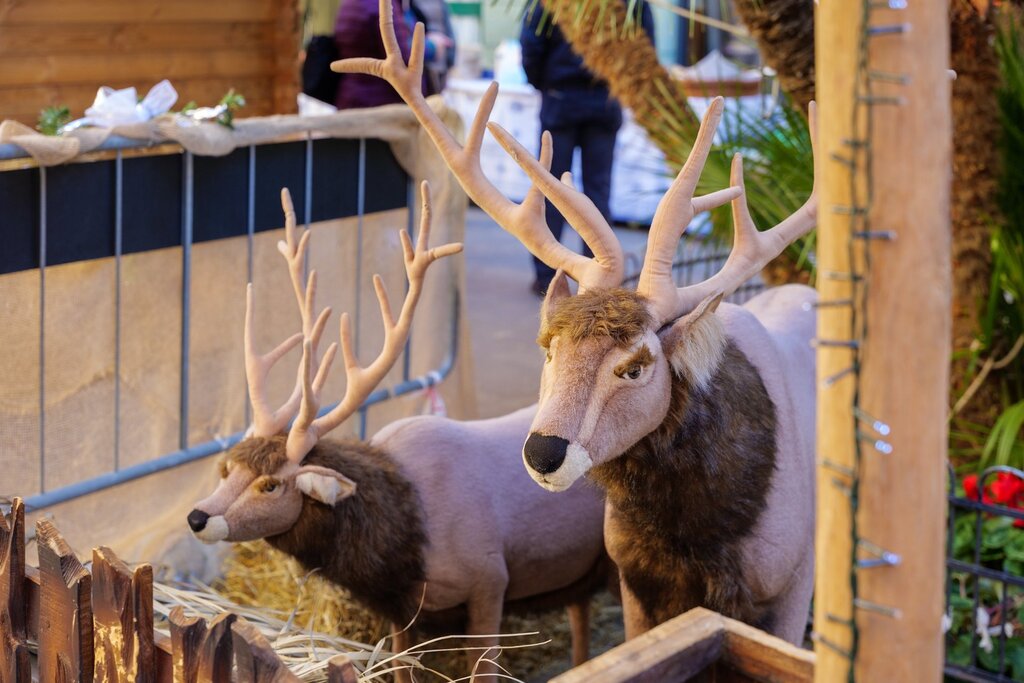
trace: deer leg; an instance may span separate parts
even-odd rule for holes
[[[654,624],[651,623],[638,599],[629,588],[624,579],[620,577],[620,585],[625,631],[625,640],[630,640],[653,628]]]
[[[589,659],[590,630],[589,625],[589,612],[590,602],[588,597],[567,606],[572,646],[572,658],[573,666],[578,666],[585,662]]]
[[[392,624],[392,650],[395,655],[408,649],[412,644],[411,634],[409,630],[402,630],[402,626],[397,624]],[[394,672],[394,677],[395,683],[415,683],[412,673],[410,669],[400,669]]]
[[[468,635],[486,635],[486,638],[471,638],[469,645],[475,648],[492,648],[498,645],[498,634],[500,630],[505,589],[507,585],[507,575],[504,571],[502,580],[496,581],[471,597],[468,603]],[[474,680],[486,682],[498,680],[496,676],[498,669],[493,663],[478,660],[484,657],[492,658],[499,654],[494,650],[477,649],[468,653],[471,671],[475,672]]]

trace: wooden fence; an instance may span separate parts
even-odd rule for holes
[[[170,637],[154,630],[153,575],[150,564],[130,568],[107,547],[94,549],[90,574],[51,522],[43,519],[36,523],[39,569],[25,565],[24,504],[16,498],[9,517],[0,516],[0,683],[31,683],[33,670],[29,642],[37,643],[37,681],[64,683],[101,681],[116,683],[229,683],[297,683],[300,679],[290,672],[255,626],[228,612],[210,621],[187,616],[179,606],[170,613]],[[329,683],[356,683],[358,675],[349,658],[339,654],[328,662]]]

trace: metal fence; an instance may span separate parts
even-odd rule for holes
[[[956,473],[950,468],[946,613],[944,624],[946,631],[946,675],[950,680],[1007,683],[1024,679],[1024,560],[1024,472],[1008,466],[989,467],[978,475],[959,482]]]
[[[106,142],[97,160],[113,164],[113,224],[103,228],[113,233],[111,253],[81,255],[51,260],[54,251],[48,214],[54,210],[52,176],[65,174],[69,166],[51,168],[35,167],[18,147],[0,144],[0,175],[11,171],[36,174],[30,184],[36,188],[34,233],[37,241],[23,261],[0,271],[38,269],[39,279],[39,425],[38,444],[40,492],[26,499],[28,510],[45,508],[222,452],[243,438],[243,431],[200,443],[189,443],[189,399],[192,268],[192,253],[195,243],[224,236],[213,233],[196,235],[196,196],[201,193],[206,207],[221,201],[218,188],[203,187],[203,180],[197,178],[197,163],[202,163],[206,180],[227,169],[219,160],[197,156],[179,148],[162,154],[180,156],[180,235],[173,246],[181,246],[181,301],[180,363],[179,450],[123,467],[119,440],[122,409],[120,381],[114,381],[113,432],[115,436],[110,471],[57,488],[47,489],[46,434],[46,335],[47,267],[53,264],[112,255],[115,264],[114,377],[120,379],[122,356],[122,261],[127,251],[125,230],[127,195],[137,193],[138,182],[133,183],[127,161],[142,144],[117,137]],[[364,214],[396,206],[380,206],[366,182],[368,167],[393,179],[404,178],[402,206],[410,206],[414,188],[383,142],[364,139],[343,141],[309,136],[302,140],[236,149],[229,174],[235,178],[238,199],[244,196],[244,206],[232,206],[233,220],[245,223],[232,235],[247,236],[247,271],[250,282],[253,277],[253,242],[258,231],[279,227],[283,221],[275,193],[264,192],[263,160],[271,158],[283,144],[304,146],[301,172],[293,162],[290,176],[299,219],[308,227],[312,222],[332,218],[339,200],[325,178],[318,178],[319,155],[341,144],[352,146],[357,187],[351,216],[357,218],[358,242],[361,251]],[[453,286],[450,345],[437,368],[417,378],[409,377],[408,352],[402,365],[402,381],[393,387],[379,389],[370,395],[359,411],[359,436],[365,438],[367,409],[386,400],[438,384],[450,373],[455,363],[459,309],[458,293]],[[269,193],[272,211],[276,210],[277,222],[261,226],[261,207]],[[356,302],[360,299],[361,276],[358,257],[355,276]],[[249,422],[251,409],[245,401],[245,422]],[[354,335],[359,339],[357,307]],[[80,168],[93,162],[85,161],[73,165]]]

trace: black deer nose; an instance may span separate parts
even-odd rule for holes
[[[527,464],[534,470],[541,474],[547,474],[556,471],[562,464],[565,459],[569,442],[565,439],[555,436],[549,436],[536,433],[531,433],[526,441],[523,450]]]
[[[188,516],[187,519],[189,525],[193,532],[201,532],[205,527],[209,518],[208,514],[195,508]]]

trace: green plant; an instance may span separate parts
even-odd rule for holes
[[[62,127],[70,121],[70,111],[68,107],[60,105],[61,106],[51,106],[43,108],[40,112],[36,128],[45,135],[55,136],[60,134]]]

